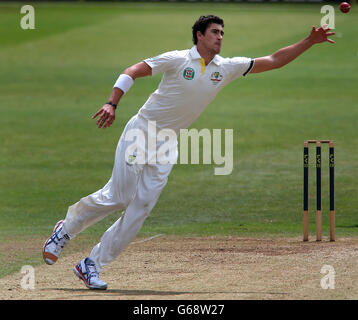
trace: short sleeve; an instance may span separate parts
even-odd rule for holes
[[[225,64],[226,69],[229,74],[231,81],[236,79],[242,76],[246,76],[250,71],[252,68],[254,64],[254,59],[245,57],[236,57],[232,58],[228,58]]]
[[[152,76],[168,71],[175,68],[179,58],[178,52],[176,51],[171,51],[159,55],[154,57],[149,58],[144,60],[142,60],[152,68]]]

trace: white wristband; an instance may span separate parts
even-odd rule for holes
[[[113,88],[117,87],[118,88],[122,90],[125,93],[129,90],[132,85],[133,85],[134,81],[129,75],[125,74],[121,74],[118,78]]]

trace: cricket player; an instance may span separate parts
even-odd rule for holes
[[[328,28],[322,27],[318,28],[314,27],[306,38],[292,45],[281,49],[270,55],[257,58],[238,57],[224,58],[219,55],[224,37],[224,21],[215,15],[200,16],[192,28],[194,46],[190,49],[170,51],[142,61],[128,68],[118,77],[108,101],[92,116],[99,128],[107,128],[113,124],[118,103],[137,78],[156,75],[162,73],[162,79],[157,89],[152,93],[136,115],[132,117],[126,125],[117,146],[112,174],[107,184],[101,189],[83,198],[69,207],[65,219],[58,222],[43,247],[43,257],[45,262],[50,265],[56,262],[63,247],[85,229],[116,211],[123,211],[122,215],[102,236],[98,244],[94,246],[90,254],[78,263],[74,268],[74,272],[89,289],[107,289],[107,284],[99,279],[99,273],[125,249],[135,237],[156,203],[166,183],[173,166],[173,162],[166,163],[162,161],[153,162],[149,155],[147,143],[138,143],[135,149],[131,148],[134,143],[126,138],[131,133],[139,131],[148,142],[148,123],[155,124],[155,130],[169,129],[178,134],[181,129],[188,128],[199,116],[204,109],[227,84],[241,77],[280,68],[292,61],[315,44],[327,41],[333,43],[328,37],[335,34]],[[136,161],[140,150],[144,161]],[[164,143],[158,139],[155,146],[158,148]],[[177,148],[177,142],[170,147]]]

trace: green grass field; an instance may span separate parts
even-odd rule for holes
[[[110,177],[116,145],[125,124],[137,111],[160,82],[160,77],[138,79],[128,94],[122,99],[116,121],[110,129],[98,129],[91,117],[105,102],[117,77],[123,69],[143,59],[170,50],[191,48],[191,26],[201,14],[215,13],[225,20],[225,37],[221,55],[257,57],[270,54],[305,37],[313,25],[319,26],[321,20],[320,5],[266,4],[125,4],[105,3],[57,4],[35,3],[36,30],[21,30],[20,25],[20,4],[0,3],[0,126],[1,138],[0,161],[0,236],[1,244],[48,236],[56,222],[65,216],[68,206],[102,187]],[[336,143],[336,237],[358,236],[358,150],[357,121],[358,14],[354,6],[350,13],[345,15],[336,10],[336,33],[334,46],[328,43],[315,46],[283,69],[252,75],[234,82],[225,88],[191,127],[196,128],[234,128],[235,159],[233,173],[227,176],[214,176],[214,165],[176,165],[158,202],[139,234],[147,236],[158,234],[197,235],[228,235],[262,237],[281,236],[300,236],[302,232],[302,152],[304,139],[333,139]],[[10,263],[0,249],[0,276],[14,271],[25,263],[41,263],[41,247],[37,253],[25,254],[20,249]],[[328,236],[328,160],[325,148],[323,172],[323,232]],[[116,213],[83,232],[84,238],[98,241],[101,234],[121,213]],[[314,170],[311,170],[310,233],[314,236]]]

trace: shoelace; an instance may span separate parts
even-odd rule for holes
[[[90,283],[91,278],[96,278],[97,280],[99,276],[95,265],[93,261],[87,258],[85,262],[86,269],[87,273],[87,278]]]
[[[62,230],[62,228],[59,229],[59,230],[54,233],[51,237],[51,239],[48,243],[49,245],[52,241],[56,246],[55,251],[56,252],[61,249],[65,246],[67,240],[65,236],[63,237],[59,237],[59,235]]]

